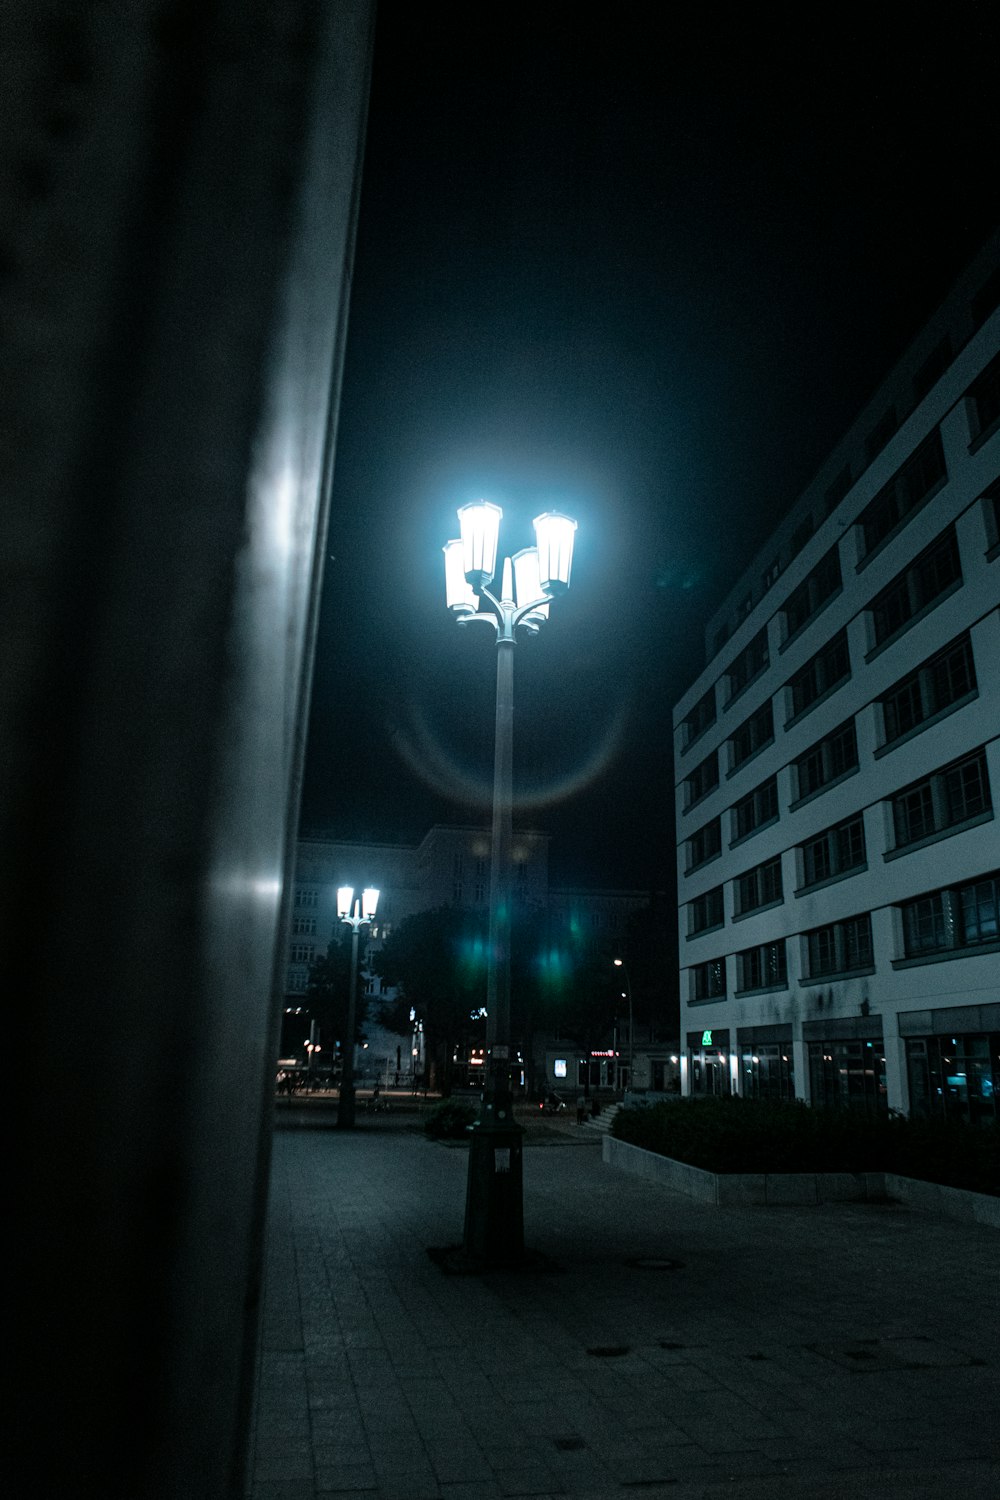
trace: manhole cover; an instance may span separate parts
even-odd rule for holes
[[[615,1358],[624,1356],[629,1353],[629,1346],[598,1346],[587,1349],[587,1354],[594,1357],[603,1358]]]
[[[671,1271],[683,1268],[683,1263],[673,1259],[658,1257],[639,1257],[628,1260],[626,1264],[633,1268],[644,1270],[654,1270]]]

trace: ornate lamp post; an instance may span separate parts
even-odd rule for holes
[[[337,1117],[337,1127],[343,1129],[353,1128],[355,1120],[354,1062],[359,933],[361,926],[371,923],[376,913],[379,891],[374,888],[365,888],[359,897],[355,897],[353,887],[338,887],[337,898],[338,919],[352,928],[352,938],[347,1029],[342,1066],[342,1074]]]
[[[616,967],[621,968],[626,988],[621,992],[622,998],[626,998],[628,1003],[629,1023],[629,1033],[628,1056],[629,1063],[628,1084],[630,1090],[634,1089],[633,1068],[633,1012],[632,995],[629,975],[627,966],[621,958],[614,958],[613,963]]]
[[[464,1236],[464,1252],[472,1260],[486,1264],[512,1264],[523,1258],[522,1130],[513,1120],[513,1098],[510,1081],[510,960],[513,719],[513,653],[517,626],[536,634],[548,616],[550,602],[569,588],[576,521],[556,512],[543,513],[533,521],[537,544],[503,560],[499,597],[490,591],[496,568],[501,508],[482,500],[459,508],[460,538],[448,542],[444,548],[447,604],[461,625],[481,621],[495,629],[498,644],[489,937],[487,961],[487,1022],[485,1086],[481,1116],[471,1135]],[[489,610],[480,612],[481,598],[486,600]]]

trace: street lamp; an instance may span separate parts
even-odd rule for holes
[[[523,1258],[522,1133],[513,1118],[513,1097],[510,1081],[510,971],[513,715],[513,652],[518,625],[535,635],[548,616],[551,601],[569,588],[576,521],[555,511],[542,514],[533,521],[536,545],[503,560],[499,597],[490,590],[496,569],[501,508],[481,500],[458,509],[461,536],[444,547],[447,606],[462,625],[482,621],[495,629],[498,645],[489,938],[487,961],[487,1022],[485,1084],[481,1116],[471,1133],[464,1238],[465,1255],[479,1263],[512,1264]],[[479,611],[483,598],[490,609]]]
[[[379,891],[374,888],[365,888],[359,897],[355,897],[353,887],[345,886],[337,890],[337,912],[340,920],[352,928],[352,937],[347,1025],[338,1108],[337,1126],[342,1129],[353,1128],[355,1121],[354,1058],[359,932],[361,926],[371,923],[376,913]]]
[[[629,1049],[628,1053],[629,1063],[629,1089],[634,1090],[633,1065],[633,1007],[630,980],[627,966],[622,958],[614,958],[613,963],[616,967],[621,968],[626,987],[621,993],[622,997],[627,999],[629,1016]]]

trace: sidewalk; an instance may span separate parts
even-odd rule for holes
[[[256,1412],[251,1500],[495,1500],[510,1496],[707,1500],[859,1500],[876,1492],[893,1500],[1000,1497],[999,1235],[890,1206],[840,1205],[779,1209],[712,1209],[602,1165],[598,1133],[561,1121],[529,1121],[524,1154],[525,1242],[558,1262],[559,1271],[445,1276],[426,1251],[461,1242],[467,1154],[463,1147],[433,1144],[391,1115],[342,1134],[316,1114],[303,1129],[286,1116],[275,1136],[261,1373]]]

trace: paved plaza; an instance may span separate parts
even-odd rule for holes
[[[275,1132],[262,1352],[248,1495],[254,1500],[499,1500],[503,1497],[611,1497],[860,1500],[871,1496],[1000,1500],[1000,1236],[993,1228],[963,1225],[890,1204],[737,1209],[705,1206],[604,1165],[593,1127],[531,1119],[524,1149],[525,1240],[557,1268],[479,1276],[445,1274],[427,1252],[461,1242],[467,1150],[426,1140],[410,1115],[360,1118],[355,1132],[337,1132],[333,1107],[285,1111]]]

